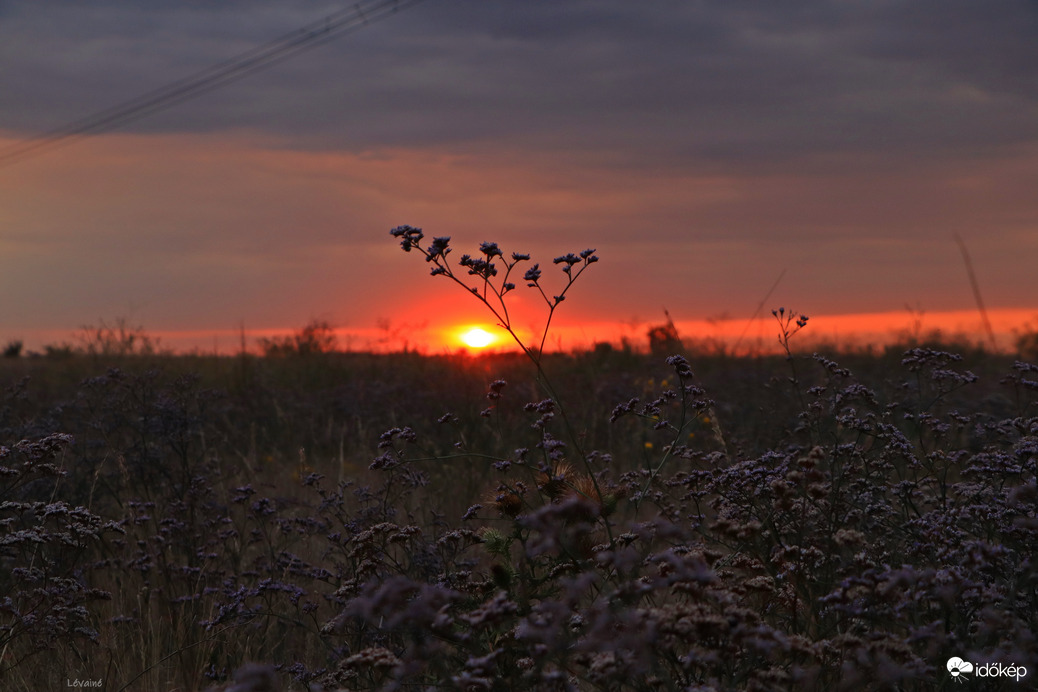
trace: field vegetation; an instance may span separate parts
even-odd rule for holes
[[[516,690],[951,690],[961,681],[945,668],[949,658],[1026,667],[1028,680],[1000,682],[1007,689],[1024,689],[1038,672],[1038,369],[1032,354],[992,354],[980,348],[916,342],[870,353],[799,352],[798,331],[811,328],[805,315],[776,308],[773,318],[783,354],[740,357],[694,348],[662,324],[650,354],[604,344],[582,353],[545,353],[544,338],[512,354],[437,356],[336,352],[322,323],[264,345],[266,356],[163,355],[144,335],[122,326],[38,359],[16,353],[0,361],[0,688],[14,690],[64,689],[71,681],[99,681],[103,690]],[[537,290],[545,302],[546,328],[580,274],[598,261],[593,249],[554,260],[563,289],[549,290],[539,264],[485,242],[478,253],[448,264],[449,238],[426,240],[419,229],[399,227],[393,235],[440,279],[456,281],[509,330],[508,293]]]

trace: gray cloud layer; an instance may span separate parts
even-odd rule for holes
[[[812,1],[786,2],[478,2],[474,0],[428,0],[418,6],[266,72],[129,127],[135,131],[210,131],[241,127],[272,133],[299,147],[360,149],[431,144],[465,147],[505,139],[519,145],[555,150],[606,151],[633,165],[681,165],[691,157],[721,166],[782,162],[822,154],[884,151],[892,156],[958,155],[1034,141],[1038,119],[1038,4],[1021,0]],[[28,135],[95,111],[228,57],[341,8],[339,3],[287,2],[7,2],[0,6],[2,60],[0,126]]]

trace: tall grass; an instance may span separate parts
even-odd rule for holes
[[[100,680],[104,690],[290,689],[625,690],[952,689],[970,673],[952,676],[949,659],[1027,668],[1026,680],[983,680],[1015,690],[1027,685],[1038,665],[1038,487],[1038,365],[995,355],[922,346],[874,355],[801,354],[794,348],[800,315],[782,310],[776,328],[786,354],[774,357],[647,355],[607,348],[572,354],[545,354],[543,336],[517,354],[486,357],[340,354],[317,348],[299,357],[221,358],[104,354],[55,360],[4,359],[0,409],[0,507],[0,687],[37,691]],[[486,243],[459,265],[447,265],[448,239],[425,246],[417,228],[403,227],[396,237],[491,309],[506,328],[513,275],[530,259]],[[547,323],[594,252],[560,256],[562,292],[541,289],[546,279],[526,263],[525,282],[545,299]]]

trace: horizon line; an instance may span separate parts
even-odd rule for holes
[[[946,340],[978,344],[990,341],[980,314],[974,309],[936,311],[892,311],[810,315],[806,328],[795,338],[799,344],[829,345],[843,351],[884,346],[907,341]],[[113,324],[87,325],[71,331],[62,329],[2,330],[9,333],[20,331],[28,337],[10,336],[4,343],[22,342],[27,354],[51,347],[75,347],[90,340],[89,333],[100,328],[118,329],[120,325],[139,338],[146,338],[161,350],[177,354],[240,355],[244,338],[247,353],[261,353],[263,339],[285,338],[301,332],[304,327],[245,328],[241,325],[232,328],[152,329],[118,319]],[[451,324],[350,327],[319,320],[309,321],[330,326],[340,351],[379,353],[411,351],[432,355],[474,351],[461,343],[460,334],[471,327],[480,327],[497,334],[497,342],[483,352],[518,351],[510,335],[490,321],[468,320]],[[729,349],[739,345],[752,352],[770,351],[777,347],[778,325],[769,314],[752,319],[726,317],[699,319],[680,319],[672,321],[683,344]],[[666,319],[648,320],[634,317],[630,320],[569,322],[563,319],[551,327],[545,350],[559,353],[589,349],[601,343],[647,350],[649,329],[668,324]],[[1038,331],[1038,308],[997,308],[986,311],[995,335],[995,351],[1013,352],[1015,340],[1025,333]],[[515,330],[526,343],[539,342],[541,336],[528,327]]]

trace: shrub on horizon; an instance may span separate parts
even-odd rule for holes
[[[285,337],[260,338],[260,347],[266,357],[304,357],[331,353],[337,350],[337,339],[334,329],[329,322],[321,320],[313,320],[292,335]]]

